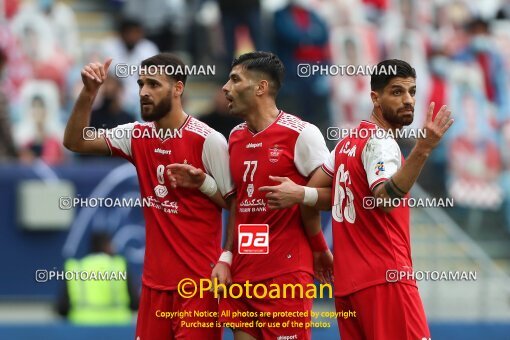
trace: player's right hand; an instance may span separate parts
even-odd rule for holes
[[[232,283],[230,267],[229,268],[228,264],[222,262],[218,262],[215,266],[212,271],[211,278],[213,285],[212,291],[216,291],[216,287],[214,287],[215,277],[217,280],[218,284],[230,285]],[[220,285],[217,291],[218,293],[222,293],[223,289]]]
[[[167,165],[166,168],[167,176],[170,182],[170,186],[174,189],[178,187],[187,188],[199,188],[204,182],[206,175],[201,169],[194,167],[188,164],[176,164]]]
[[[283,209],[291,207],[295,204],[300,204],[303,200],[304,194],[304,190],[302,186],[298,185],[291,180],[287,177],[269,176],[270,180],[281,183],[279,185],[271,186],[263,186],[258,189],[262,192],[267,192],[266,197],[269,209]]]
[[[432,102],[429,107],[426,118],[424,126],[425,134],[425,138],[418,139],[417,146],[423,147],[425,150],[430,151],[438,145],[440,141],[443,136],[453,123],[454,119],[450,118],[451,112],[446,105],[443,105],[434,118],[434,107],[436,103]]]
[[[112,62],[112,58],[108,58],[103,65],[97,62],[87,64],[81,71],[81,75],[85,90],[91,93],[96,93],[104,82],[107,77],[109,68]]]

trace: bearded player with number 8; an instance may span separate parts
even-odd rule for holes
[[[66,127],[64,145],[72,151],[82,153],[119,156],[131,162],[136,167],[142,199],[151,203],[143,208],[146,225],[146,243],[142,283],[142,289],[135,339],[220,339],[222,334],[221,327],[203,328],[182,326],[181,320],[188,324],[197,321],[217,322],[215,318],[208,320],[191,316],[169,318],[160,316],[184,311],[207,312],[218,312],[218,303],[212,292],[205,293],[204,297],[186,298],[180,295],[177,288],[180,281],[184,279],[198,281],[210,277],[210,272],[221,253],[222,210],[233,191],[228,164],[228,152],[226,140],[221,134],[184,112],[181,101],[187,75],[178,73],[174,74],[139,72],[138,82],[142,117],[145,123],[136,122],[118,126],[102,135],[83,134],[89,124],[91,107],[100,87],[108,75],[111,59],[104,64],[92,63],[82,69],[82,80],[84,85]],[[167,178],[168,166],[174,163],[188,163],[202,170],[202,176],[195,180],[200,183],[196,189],[178,188]],[[162,53],[142,61],[141,70],[156,66],[161,70],[168,66],[184,68],[183,62],[173,54]]]

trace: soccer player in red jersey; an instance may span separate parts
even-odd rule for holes
[[[135,338],[142,340],[155,339],[221,339],[221,327],[203,328],[182,326],[181,321],[215,322],[215,319],[194,318],[194,311],[218,311],[218,302],[211,293],[201,298],[183,298],[176,292],[179,281],[186,278],[198,281],[202,278],[209,278],[211,271],[221,253],[221,206],[226,207],[225,199],[234,191],[228,165],[228,147],[225,139],[222,135],[183,111],[181,100],[187,76],[181,73],[168,74],[153,71],[184,69],[182,61],[172,54],[162,53],[142,61],[138,81],[142,117],[145,123],[137,122],[118,126],[104,134],[83,134],[89,123],[92,103],[107,76],[110,60],[104,64],[92,63],[84,67],[81,74],[84,86],[78,98],[65,130],[64,145],[74,152],[102,155],[113,155],[125,158],[136,167],[142,198],[151,203],[143,208],[146,225],[146,245],[142,284],[142,291]],[[175,188],[166,175],[166,167],[174,163],[190,164],[204,172],[200,189]],[[168,317],[163,317],[165,313],[189,311],[191,315]]]
[[[319,170],[329,153],[322,135],[317,127],[277,108],[275,100],[283,79],[284,66],[276,55],[266,52],[250,52],[242,55],[233,62],[228,82],[222,87],[227,99],[230,114],[242,117],[246,121],[232,130],[229,139],[230,168],[236,192],[235,206],[232,225],[225,247],[224,257],[231,250],[229,261],[219,261],[211,275],[218,278],[220,282],[263,284],[270,290],[273,284],[280,285],[282,293],[284,284],[302,285],[305,291],[313,281],[313,273],[321,281],[330,281],[332,258],[321,230],[318,213],[297,205],[285,210],[269,209],[268,200],[273,194],[264,189],[288,177],[297,183],[306,184],[313,173]],[[220,320],[233,326],[235,340],[252,339],[272,339],[281,338],[310,339],[311,328],[290,326],[286,327],[281,326],[285,322],[297,321],[305,323],[311,321],[312,298],[257,298],[254,291],[245,292],[239,299],[228,295],[220,300]],[[280,322],[279,327],[247,326],[256,321],[261,325]],[[262,312],[271,314],[279,312],[278,317],[261,317]],[[177,170],[180,166],[172,164],[171,169]]]
[[[430,334],[416,283],[413,279],[410,243],[409,207],[405,205],[408,194],[430,154],[453,122],[446,106],[442,107],[433,120],[434,102],[430,105],[424,127],[425,137],[417,140],[416,144],[405,162],[398,145],[388,130],[394,133],[413,122],[416,87],[416,72],[408,63],[400,60],[385,60],[377,65],[377,70],[387,70],[396,69],[396,74],[388,72],[373,73],[371,80],[371,96],[374,106],[370,121],[364,121],[339,142],[321,169],[314,174],[307,188],[286,180],[286,188],[273,188],[279,198],[272,204],[283,208],[302,201],[305,197],[310,195],[310,190],[316,190],[316,209],[329,210],[332,206],[334,251],[335,300],[337,312],[356,312],[348,318],[338,317],[338,323],[342,339],[416,339],[429,338]]]
[[[234,254],[231,271],[233,282],[245,282],[269,284],[300,284],[305,286],[313,281],[313,249],[316,256],[324,256],[327,263],[329,253],[319,223],[304,223],[299,205],[283,210],[269,210],[267,200],[271,193],[266,193],[262,188],[280,181],[282,177],[288,177],[297,183],[306,184],[311,175],[318,169],[329,153],[322,135],[317,127],[277,108],[275,100],[283,79],[284,66],[276,55],[266,52],[252,52],[241,56],[233,62],[228,82],[222,87],[229,102],[229,113],[243,118],[245,122],[234,128],[229,137],[230,168],[236,190],[235,230],[233,234]],[[310,315],[312,300],[308,298],[266,299],[249,298],[244,296],[238,299],[228,297],[220,301],[220,310],[258,312],[306,312]],[[311,329],[274,327],[250,328],[242,327],[234,330],[235,339],[270,339],[287,336],[302,339],[310,338]],[[258,235],[269,242],[263,242],[261,247],[256,247],[256,241],[250,242],[251,225],[267,225]],[[262,322],[296,320],[306,322],[311,318],[282,317],[278,318],[260,318]],[[220,318],[220,320],[233,322],[250,320],[250,318]]]

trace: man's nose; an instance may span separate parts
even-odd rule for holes
[[[414,97],[408,92],[406,92],[403,97],[403,104],[410,105],[412,105],[414,101]]]

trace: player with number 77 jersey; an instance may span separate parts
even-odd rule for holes
[[[230,227],[224,252],[212,273],[221,283],[230,281],[241,284],[264,285],[268,288],[272,285],[280,285],[282,293],[284,283],[305,288],[313,282],[313,273],[322,282],[331,281],[332,257],[321,230],[319,214],[306,206],[294,206],[288,209],[277,210],[273,203],[276,198],[268,186],[278,184],[280,189],[286,187],[284,176],[304,185],[325,160],[329,153],[322,135],[318,128],[276,108],[275,98],[283,78],[283,65],[275,54],[264,52],[254,52],[245,54],[234,60],[228,82],[222,87],[228,101],[229,113],[243,118],[245,122],[233,129],[229,138],[230,169],[236,192],[236,202],[230,218]],[[256,327],[250,325],[295,321],[305,323],[310,321],[312,299],[304,296],[271,298],[272,297],[253,298],[255,291],[244,291],[240,297],[225,296],[220,299],[220,321],[234,325],[234,339],[272,339],[283,337],[311,339],[311,328],[297,327]],[[170,167],[178,183],[189,183],[190,179],[178,172],[186,167],[175,165]],[[285,317],[267,318],[260,314],[293,313],[308,313],[308,317]],[[233,316],[246,313],[250,316]]]

